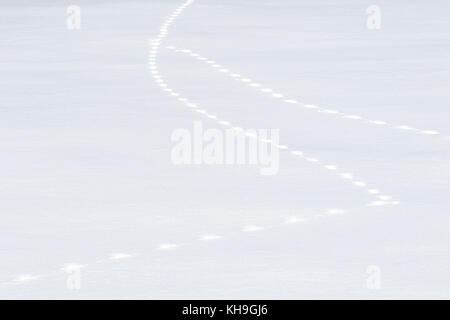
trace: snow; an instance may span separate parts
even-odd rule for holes
[[[449,50],[450,5],[444,0],[411,3],[407,1],[376,1],[381,10],[381,30],[369,30],[366,26],[366,4],[353,0],[336,3],[323,0],[313,1],[225,0],[76,1],[81,10],[81,30],[66,29],[67,1],[2,0],[0,66],[1,150],[0,299],[60,298],[215,299],[388,298],[449,298],[450,260],[450,197]],[[278,174],[261,176],[258,167],[247,165],[174,165],[170,159],[173,130],[190,127],[201,119],[205,128],[280,129]],[[72,270],[79,266],[81,287],[67,288],[68,269]],[[366,284],[372,270],[380,270],[381,287],[373,291]]]

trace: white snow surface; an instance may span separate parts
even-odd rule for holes
[[[366,25],[368,1],[234,0],[61,1],[1,0],[0,21],[0,189],[0,299],[17,299],[417,299],[450,299],[450,58],[450,4],[447,0],[417,1],[376,1],[381,10],[381,30],[369,30]],[[280,130],[280,166],[277,176],[261,176],[255,166],[175,165],[171,162],[172,132],[178,128],[191,128],[198,119],[208,128],[275,128]],[[69,31],[66,26],[66,8],[73,3],[81,7],[81,29]],[[67,288],[68,269],[80,268],[82,285],[77,291]],[[370,265],[379,267],[381,286],[377,291],[367,288]],[[164,32],[160,28],[178,11]],[[160,38],[160,44],[152,48],[151,41]],[[153,65],[161,78],[152,76]]]

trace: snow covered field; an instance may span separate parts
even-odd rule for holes
[[[0,298],[117,299],[299,299],[307,298],[378,299],[450,298],[450,25],[450,2],[443,0],[422,1],[238,0],[94,0],[55,1],[0,0],[0,151]],[[237,127],[259,129],[280,129],[279,169],[277,175],[261,176],[258,167],[249,165],[176,165],[171,161],[172,133],[179,128],[191,129],[199,119],[205,128]],[[81,30],[67,28],[69,4],[81,8]],[[369,29],[366,24],[370,4],[380,8],[380,29]]]

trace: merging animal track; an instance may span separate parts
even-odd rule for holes
[[[419,134],[430,135],[441,135],[440,131],[426,129],[428,130],[419,129],[409,125],[397,125],[381,120],[371,120],[359,115],[349,114],[336,110],[325,108],[312,104],[305,103],[295,99],[285,97],[285,95],[278,92],[271,88],[266,87],[238,73],[235,73],[229,69],[224,67],[213,60],[211,60],[189,49],[179,49],[175,46],[171,45],[166,47],[166,49],[189,56],[206,64],[220,73],[225,74],[234,79],[258,90],[274,98],[279,99],[288,104],[297,105],[305,109],[314,111],[323,114],[334,115],[344,119],[359,121],[369,124],[394,129],[408,131]]]

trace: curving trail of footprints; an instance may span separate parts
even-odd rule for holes
[[[277,223],[269,225],[248,225],[241,228],[232,230],[226,234],[213,234],[215,233],[202,234],[195,236],[190,240],[182,242],[170,242],[155,244],[153,252],[168,251],[182,247],[195,246],[202,242],[206,242],[217,241],[228,238],[236,237],[244,233],[249,234],[281,228],[285,228],[290,225],[296,225],[314,223],[324,218],[329,218],[349,213],[342,209],[333,208],[310,214],[309,216],[291,216],[283,218]],[[136,259],[140,257],[144,257],[147,252],[137,253],[128,253],[121,252],[113,254],[105,255],[101,258],[87,264],[73,263],[66,263],[46,273],[37,273],[35,272],[17,275],[6,281],[0,283],[0,288],[6,288],[12,286],[23,285],[56,277],[67,275],[72,271],[79,269],[84,270],[97,266],[106,266],[111,263],[118,263],[125,260]]]
[[[162,40],[168,36],[168,29],[178,15],[188,6],[194,2],[194,0],[189,0],[179,7],[174,13],[170,15],[168,19],[162,26],[158,35],[155,39],[150,40],[151,47],[148,58],[149,68],[152,78],[159,87],[170,95],[176,98],[180,102],[193,111],[199,113],[207,118],[215,121],[221,125],[239,131],[245,132],[245,129],[234,125],[229,121],[221,119],[216,115],[210,114],[206,110],[201,108],[195,103],[184,97],[179,93],[170,88],[160,74],[157,64],[157,56],[160,49]],[[376,197],[376,199],[367,205],[381,205],[398,204],[398,201],[393,201],[391,196],[384,195],[377,189],[368,186],[366,182],[356,179],[352,173],[339,170],[336,165],[325,163],[314,157],[306,155],[304,151],[290,148],[286,145],[278,144],[274,144],[273,146],[283,151],[289,152],[292,155],[309,162],[315,163],[322,166],[323,168],[336,174],[341,178],[350,182],[356,187],[366,189],[368,193]],[[222,72],[230,73],[228,69],[224,69],[213,61],[211,61],[194,53],[185,49],[186,53],[190,53],[202,60],[206,60],[207,63],[211,64]],[[241,82],[249,83],[249,85],[254,87],[259,85],[254,83],[249,79],[243,78],[239,75],[235,74],[231,74],[231,76],[239,78]],[[283,95],[274,92],[271,88],[260,89],[266,92],[271,92],[272,96],[279,98]],[[258,139],[264,143],[272,143],[272,141],[265,139]],[[244,133],[251,138],[257,138],[248,133]]]
[[[288,104],[297,105],[305,109],[314,111],[322,114],[335,115],[341,119],[345,119],[359,121],[369,124],[394,129],[408,131],[414,133],[426,135],[433,135],[438,136],[442,134],[436,130],[422,130],[409,125],[397,125],[381,120],[371,120],[359,115],[345,113],[337,110],[325,108],[312,104],[308,104],[295,99],[289,98],[273,89],[266,87],[259,83],[254,81],[251,79],[238,73],[234,73],[234,72],[213,60],[207,58],[189,49],[179,49],[172,45],[165,48],[175,52],[189,56],[202,62],[219,72],[225,74],[234,79],[256,89],[265,94],[267,94],[273,98],[279,99]]]
[[[257,138],[242,128],[231,124],[231,122],[221,119],[215,115],[211,114],[169,87],[160,75],[157,64],[157,58],[161,43],[168,34],[168,29],[174,21],[194,0],[188,0],[178,7],[161,26],[158,36],[149,42],[151,47],[148,58],[150,72],[155,83],[164,91],[174,97],[186,107],[195,112],[215,121],[221,125],[239,131],[244,131],[247,136],[265,143],[274,143],[270,140]],[[274,144],[275,147],[305,161],[319,165],[324,169],[349,182],[357,188],[365,189],[368,194],[374,197],[373,201],[366,205],[375,206],[396,205],[399,201],[393,201],[391,196],[383,195],[377,188],[369,187],[366,182],[356,179],[352,173],[338,169],[337,165],[326,163],[299,150],[280,144]],[[130,259],[134,259],[146,253],[127,253],[121,252],[108,255],[89,264],[68,263],[46,274],[31,273],[18,275],[9,280],[0,283],[0,287],[29,283],[47,278],[76,269],[85,268],[96,265],[102,265],[113,262],[117,262]],[[257,224],[245,226],[240,229],[230,232],[227,237],[234,236],[244,233],[253,233],[286,226],[314,222],[326,218],[343,215],[351,211],[338,208],[330,208],[305,216],[293,216],[285,218],[281,218],[279,222],[271,225],[261,225]],[[212,233],[198,236],[191,240],[180,243],[174,243],[170,242],[155,244],[154,251],[165,251],[196,244],[200,242],[223,240],[226,236]],[[192,56],[204,61],[220,71],[226,73],[244,83],[248,83],[251,87],[260,88],[260,86],[248,79],[233,73],[217,64],[188,50],[183,50],[183,53],[188,53]],[[278,94],[267,88],[260,91],[269,93],[275,98],[283,98],[282,94]],[[289,100],[285,99],[286,103],[300,103]]]
[[[154,81],[164,92],[175,98],[190,110],[216,122],[220,125],[238,131],[244,132],[249,138],[253,138],[265,143],[271,143],[275,147],[282,151],[288,152],[292,155],[308,162],[314,163],[335,174],[340,178],[352,183],[355,187],[365,189],[368,194],[372,195],[375,199],[366,205],[371,206],[398,205],[399,201],[393,201],[391,196],[383,195],[377,188],[369,187],[366,182],[356,179],[352,173],[340,170],[336,165],[326,163],[312,156],[306,155],[304,151],[294,149],[282,144],[274,144],[271,140],[258,138],[241,127],[234,125],[229,121],[220,118],[216,115],[210,113],[206,110],[199,107],[199,105],[185,97],[171,88],[163,78],[160,73],[157,62],[158,55],[163,39],[167,37],[169,27],[178,16],[183,12],[185,8],[192,4],[195,0],[189,0],[174,11],[160,29],[158,36],[150,41],[150,49],[148,57],[149,70]],[[211,65],[216,68],[221,72],[227,73],[252,87],[261,87],[261,86],[237,74],[230,73],[230,71],[217,64],[213,61],[207,59],[189,50],[183,50],[183,52],[188,54]],[[326,216],[332,216],[341,215],[349,211],[348,210],[338,209],[329,209],[314,217],[319,218]],[[257,225],[242,228],[242,232],[255,232],[268,229]],[[165,250],[177,248],[180,244],[170,243],[165,243],[158,246],[158,250]],[[284,224],[300,223],[306,220],[302,217],[290,217]],[[216,240],[223,237],[216,235],[206,235],[198,239],[203,241]],[[260,90],[269,93],[276,98],[283,98],[282,94],[274,93],[272,89],[264,88]],[[174,46],[168,48],[176,50]],[[287,100],[291,103],[293,101]]]

